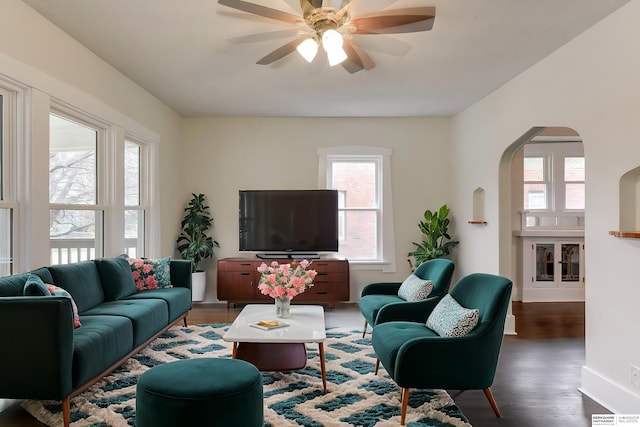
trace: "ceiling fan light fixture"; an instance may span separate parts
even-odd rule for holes
[[[334,29],[330,29],[325,31],[322,35],[322,43],[324,50],[328,53],[334,50],[342,49],[343,43],[343,37],[339,32]]]
[[[341,63],[348,58],[348,56],[342,47],[338,47],[333,49],[329,51],[327,51],[327,55],[329,63],[332,67]]]
[[[296,49],[298,52],[307,62],[311,63],[315,57],[318,51],[318,43],[312,38],[308,38],[298,45]]]

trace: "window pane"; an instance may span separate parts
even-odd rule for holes
[[[562,258],[562,281],[570,281],[575,282],[579,281],[580,271],[580,261],[579,244],[570,244],[561,244]]]
[[[376,162],[333,162],[331,174],[332,178],[332,188],[346,192],[344,199],[344,207],[349,208],[359,207],[360,208],[376,208],[378,203],[377,199],[376,178]]]
[[[144,211],[142,210],[127,209],[125,212],[125,252],[131,257],[140,257],[144,256]]]
[[[369,260],[376,259],[377,255],[377,231],[378,227],[377,220],[377,215],[375,211],[344,211],[346,226],[346,235],[344,240],[340,241],[340,254],[351,260]]]
[[[585,209],[585,183],[574,183],[572,184],[565,184],[565,209],[578,209],[582,210]]]
[[[547,197],[546,184],[524,184],[524,209],[547,209]]]
[[[524,181],[545,181],[544,164],[544,157],[524,157]]]
[[[585,166],[584,157],[566,157],[564,160],[564,180],[568,182],[574,181],[585,181]]]
[[[536,281],[554,281],[554,257],[555,245],[551,243],[549,244],[536,244]]]
[[[125,183],[125,206],[136,206],[140,204],[140,147],[138,144],[127,141],[125,141],[124,165],[125,177],[124,181]]]
[[[12,258],[12,245],[13,241],[12,228],[12,209],[0,209],[0,277],[11,275],[13,262]]]
[[[51,114],[50,118],[49,191],[51,203],[74,204],[96,204],[97,196],[96,167],[96,155],[98,131],[80,124]]]
[[[97,224],[101,224],[101,213],[96,211],[88,210],[50,210],[50,230],[51,264],[63,264],[96,258],[96,234]]]

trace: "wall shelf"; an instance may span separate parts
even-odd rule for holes
[[[640,231],[609,231],[609,235],[616,237],[623,238],[629,238],[640,239]]]
[[[488,224],[487,221],[481,220],[471,220],[467,222],[470,224],[480,225],[484,225]]]

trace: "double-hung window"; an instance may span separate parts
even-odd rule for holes
[[[105,129],[87,121],[58,112],[50,114],[49,175],[50,229],[51,264],[62,264],[91,259],[102,256],[103,250],[103,231],[104,209],[100,202],[102,195],[98,173],[105,170],[101,163]]]
[[[346,258],[355,265],[381,269],[385,271],[395,271],[395,252],[393,234],[393,219],[390,174],[390,158],[391,150],[371,147],[338,147],[319,150],[320,160],[319,174],[320,186],[339,191],[338,217],[339,237],[339,255]]]
[[[9,275],[13,273],[14,233],[14,214],[16,206],[14,201],[13,174],[14,169],[12,161],[15,147],[14,141],[15,125],[15,93],[0,86],[0,277]]]
[[[583,221],[585,205],[585,164],[581,143],[547,143],[545,144],[535,144],[531,147],[525,146],[523,166],[524,190],[524,208],[526,219],[525,227],[578,228],[583,227]]]
[[[124,145],[124,224],[125,252],[131,257],[140,257],[145,255],[146,218],[147,182],[144,178],[148,176],[147,169],[148,147],[145,145],[126,138]]]

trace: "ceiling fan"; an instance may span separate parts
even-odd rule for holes
[[[325,50],[331,66],[340,64],[351,73],[373,68],[374,63],[364,49],[354,39],[353,35],[394,34],[427,31],[432,29],[435,16],[435,7],[414,7],[385,10],[352,17],[349,9],[359,0],[341,0],[339,8],[331,7],[332,0],[299,0],[302,17],[290,13],[241,0],[218,0],[219,4],[241,11],[299,26],[294,39],[276,49],[257,61],[257,64],[268,65],[284,57],[297,50],[310,63],[316,55],[320,45]]]

